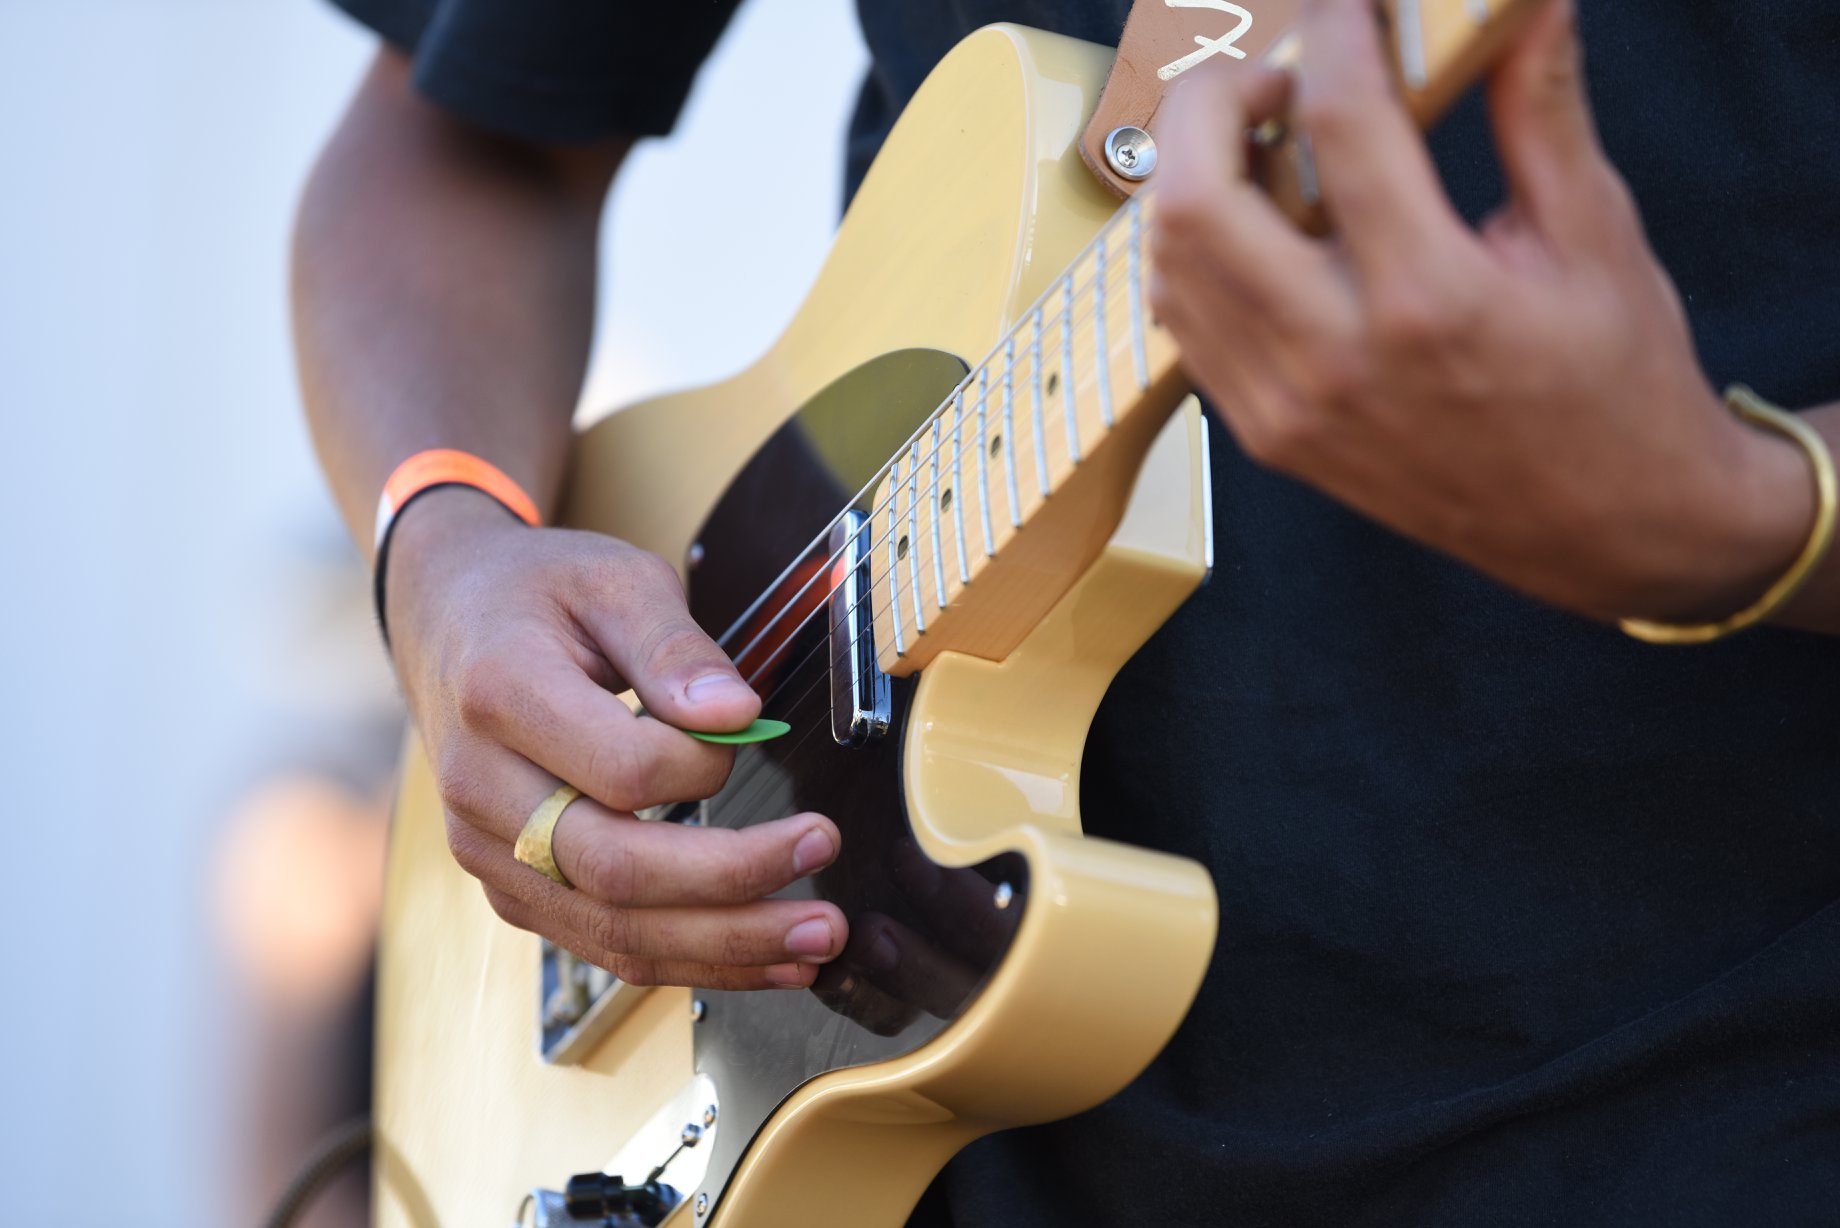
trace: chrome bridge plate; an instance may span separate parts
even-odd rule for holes
[[[648,987],[633,986],[548,941],[542,940],[538,1003],[539,1047],[542,1060],[553,1065],[573,1065],[583,1060],[648,991]]]

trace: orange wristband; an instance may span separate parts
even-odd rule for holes
[[[389,639],[385,609],[385,575],[389,543],[396,521],[412,501],[429,491],[446,486],[467,486],[490,496],[513,515],[532,527],[541,526],[541,517],[535,501],[516,482],[492,464],[472,454],[454,449],[432,449],[413,455],[399,464],[386,480],[378,505],[375,527],[374,599],[377,617],[387,647]]]

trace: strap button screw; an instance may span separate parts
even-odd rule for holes
[[[1150,176],[1157,164],[1157,149],[1155,141],[1145,130],[1132,126],[1115,128],[1106,138],[1105,151],[1108,164],[1119,176],[1132,181],[1142,181]]]

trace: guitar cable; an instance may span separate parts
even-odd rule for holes
[[[368,1117],[351,1119],[328,1132],[317,1142],[264,1221],[264,1228],[292,1228],[307,1207],[347,1166],[368,1154],[373,1146],[373,1125]]]

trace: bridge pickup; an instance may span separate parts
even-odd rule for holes
[[[874,643],[871,561],[874,542],[869,517],[859,510],[850,510],[833,526],[829,542],[831,562],[829,606],[833,737],[842,746],[860,746],[884,735],[889,728],[891,708],[890,681],[878,667]]]

